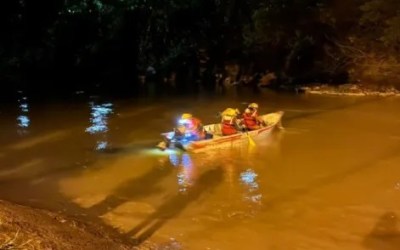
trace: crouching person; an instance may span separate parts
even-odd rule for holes
[[[169,147],[171,140],[180,141],[196,141],[205,139],[206,135],[205,131],[204,131],[202,123],[199,119],[188,113],[181,114],[181,116],[173,133],[170,135],[165,136],[164,141],[160,142],[157,147],[163,150]]]

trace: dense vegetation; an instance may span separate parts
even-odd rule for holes
[[[274,71],[278,78],[278,83],[287,84],[318,82],[344,83],[357,81],[382,84],[399,82],[400,16],[400,1],[396,0],[241,0],[115,0],[43,0],[39,1],[17,0],[2,0],[0,4],[0,27],[2,35],[0,41],[0,80],[3,87],[8,90],[22,87],[40,90],[45,88],[60,91],[87,89],[96,86],[132,93],[139,93],[141,75],[147,76],[146,81],[159,83],[173,79],[178,90],[195,90],[200,86],[213,91],[216,73],[225,74],[225,65],[237,63],[240,67],[240,75],[252,75],[257,72]]]

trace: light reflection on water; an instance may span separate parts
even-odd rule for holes
[[[20,113],[16,120],[17,120],[18,132],[21,135],[26,134],[28,133],[27,129],[30,125],[30,118],[28,117],[29,107],[26,96],[24,96],[19,99],[18,98],[19,108]]]
[[[247,187],[247,191],[244,195],[245,200],[248,200],[252,202],[257,204],[261,203],[262,195],[263,194],[258,193],[259,187],[259,185],[257,181],[257,173],[255,173],[255,171],[251,169],[247,169],[240,174],[240,180],[245,187]]]
[[[102,150],[106,149],[108,145],[107,135],[108,129],[109,131],[108,124],[108,119],[111,113],[112,115],[113,113],[113,103],[94,104],[94,102],[90,102],[89,104],[91,109],[91,119],[90,117],[91,126],[85,129],[86,132],[93,135],[97,134],[101,134],[101,139],[97,141],[96,150]]]
[[[22,128],[28,128],[30,123],[30,120],[28,116],[25,115],[21,115],[17,117],[17,121],[18,121],[17,125]]]
[[[194,171],[193,173],[194,167],[195,167],[191,158],[189,154],[185,153],[181,155],[177,154],[170,154],[169,156],[169,160],[172,165],[179,168],[179,171],[177,175],[177,180],[179,188],[179,192],[184,193],[188,190],[188,188],[194,184]]]
[[[173,166],[178,167],[180,163],[180,157],[176,154],[169,154],[169,158],[170,162]]]
[[[244,189],[242,195],[245,201],[249,201],[254,204],[260,205],[262,200],[262,195],[259,190],[260,188],[258,179],[258,175],[255,170],[250,168],[239,173],[238,179],[234,178],[235,172],[236,172],[235,167],[233,164],[223,160],[224,170],[226,173],[227,178],[226,180],[230,186],[241,185]],[[177,181],[179,188],[179,192],[184,193],[192,186],[195,184],[195,180],[199,171],[198,170],[199,165],[207,164],[205,159],[197,158],[192,158],[189,153],[180,154],[172,153],[168,155],[170,164],[180,169],[177,175]]]
[[[107,148],[108,142],[106,141],[99,141],[98,140],[96,149],[99,150],[103,150]]]

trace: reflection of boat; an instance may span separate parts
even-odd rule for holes
[[[266,114],[261,116],[262,119],[267,125],[257,130],[246,132],[236,134],[228,136],[222,136],[221,131],[221,123],[205,125],[204,128],[206,132],[213,135],[212,139],[203,140],[199,141],[173,141],[172,139],[174,132],[163,133],[162,135],[171,141],[170,146],[175,147],[182,148],[187,151],[196,153],[209,150],[214,149],[237,146],[243,145],[244,143],[248,143],[249,137],[255,140],[263,140],[267,139],[275,127],[281,127],[281,119],[284,113],[283,111],[278,111],[278,112]]]

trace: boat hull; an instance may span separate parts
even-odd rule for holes
[[[206,151],[219,149],[232,147],[236,147],[245,145],[249,143],[249,137],[256,142],[261,141],[267,140],[270,135],[275,128],[281,128],[281,119],[284,113],[282,110],[277,112],[268,114],[261,116],[264,121],[267,125],[257,130],[250,131],[246,132],[242,132],[232,135],[228,136],[224,136],[220,135],[220,124],[215,124],[205,125],[204,128],[208,133],[213,134],[213,139],[204,140],[198,141],[193,141],[182,145],[185,150],[190,152],[197,153]],[[162,134],[165,135],[170,135],[171,132],[167,133]]]

